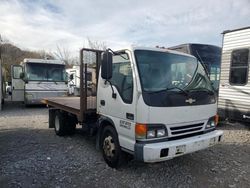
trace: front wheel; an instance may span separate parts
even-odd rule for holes
[[[101,140],[101,145],[102,149],[103,157],[105,161],[110,167],[115,168],[119,167],[122,163],[123,159],[123,153],[122,153],[118,138],[118,136],[115,130],[112,126],[106,126],[103,131],[102,133]]]

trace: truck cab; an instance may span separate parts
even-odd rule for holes
[[[161,161],[205,148],[215,144],[221,140],[222,131],[215,131],[217,119],[216,113],[217,109],[216,95],[204,69],[200,62],[194,57],[190,55],[168,50],[145,48],[130,48],[116,53],[112,55],[112,73],[109,79],[103,79],[100,72],[97,93],[97,113],[116,130],[121,148],[128,152],[133,153],[136,159],[146,162],[154,162]],[[113,148],[111,143],[104,149]],[[101,144],[105,146],[105,138]],[[109,162],[108,156],[105,160]],[[107,154],[112,153],[110,150]],[[189,79],[185,78],[189,75]]]

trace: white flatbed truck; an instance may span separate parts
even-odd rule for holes
[[[97,131],[97,145],[102,151],[104,159],[110,167],[118,167],[123,157],[124,152],[132,154],[135,159],[146,162],[154,162],[163,161],[192,152],[207,148],[216,144],[222,140],[223,132],[215,129],[218,119],[216,114],[217,110],[217,106],[216,95],[203,67],[197,59],[193,56],[165,49],[151,48],[133,47],[114,52],[111,50],[103,51],[81,48],[80,53],[81,78],[80,97],[70,97],[48,98],[43,100],[49,107],[49,127],[54,128],[57,135],[61,136],[73,133],[77,123],[89,128]],[[88,96],[86,91],[87,81],[83,79],[83,74],[86,74],[87,64],[83,62],[83,54],[87,51],[94,52],[96,56],[97,89],[96,96]],[[185,74],[189,74],[189,80],[185,80]]]

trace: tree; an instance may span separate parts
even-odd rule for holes
[[[46,52],[38,52],[26,50],[22,50],[13,44],[7,39],[3,38],[0,34],[0,52],[2,65],[5,71],[5,75],[4,76],[6,81],[10,81],[11,79],[11,65],[19,64],[25,58],[44,58]],[[48,54],[47,56],[49,56]]]
[[[102,50],[106,50],[107,48],[106,43],[101,41],[93,40],[89,38],[87,38],[88,43],[88,47],[92,49]]]
[[[74,60],[74,59],[70,53],[71,52],[67,49],[69,48],[63,47],[59,47],[61,46],[57,45],[57,51],[53,53],[55,54],[53,55],[57,56],[55,57],[65,62],[66,66],[68,66],[72,64],[73,64]]]
[[[107,49],[106,44],[105,42],[95,40],[88,38],[87,39],[87,43],[86,47],[85,46],[83,47],[88,48],[99,50],[103,50],[103,51]],[[96,54],[92,52],[84,52],[83,55],[83,61],[88,64],[88,67],[90,67],[94,68],[96,65]]]

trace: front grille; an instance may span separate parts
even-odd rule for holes
[[[200,123],[196,124],[189,125],[174,127],[170,127],[171,134],[174,136],[186,134],[192,133],[200,131],[203,127],[203,124],[205,123]]]

